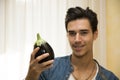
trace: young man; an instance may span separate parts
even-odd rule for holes
[[[88,9],[83,9],[79,7],[74,7],[76,8],[72,8],[68,9],[65,21],[66,28],[67,34],[68,39],[72,50],[72,54],[69,56],[61,57],[57,58],[54,60],[49,60],[49,61],[38,64],[38,60],[39,61],[50,55],[47,53],[42,55],[36,58],[36,59],[34,58],[36,53],[39,49],[40,48],[36,48],[32,53],[31,56],[30,65],[28,73],[26,77],[26,80],[118,80],[118,78],[111,72],[99,65],[97,61],[93,59],[93,43],[95,39],[96,39],[98,34],[97,27],[98,22],[96,13],[91,10],[92,9],[86,8]]]

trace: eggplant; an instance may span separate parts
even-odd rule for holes
[[[49,44],[49,43],[44,40],[40,37],[39,33],[37,33],[37,39],[34,45],[34,50],[36,47],[40,47],[39,51],[35,54],[35,58],[45,53],[49,53],[49,56],[44,59],[41,60],[37,63],[42,63],[47,61],[50,60],[54,59],[54,52],[52,48]]]

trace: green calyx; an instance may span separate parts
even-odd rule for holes
[[[37,35],[37,39],[35,43],[37,46],[41,46],[41,44],[43,44],[45,42],[41,37],[38,32]]]

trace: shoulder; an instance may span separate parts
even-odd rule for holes
[[[119,80],[115,74],[111,71],[105,68],[100,65],[99,66],[99,73],[98,74],[103,78],[108,80],[112,79],[110,80]]]
[[[69,56],[57,57],[55,58],[54,63],[55,64],[60,64],[58,65],[62,64],[67,63],[65,62],[70,63],[70,56],[68,55]]]
[[[65,56],[61,57],[57,57],[56,56],[55,61],[63,60],[67,60],[71,57],[69,56]]]

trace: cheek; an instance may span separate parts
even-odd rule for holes
[[[93,43],[93,41],[94,40],[90,39],[86,41],[86,43],[88,47],[92,47]]]
[[[74,39],[68,38],[68,42],[70,43],[71,46],[74,42]]]
[[[91,37],[86,37],[88,38],[84,38],[84,42],[88,45],[91,45],[93,42],[93,38]]]

